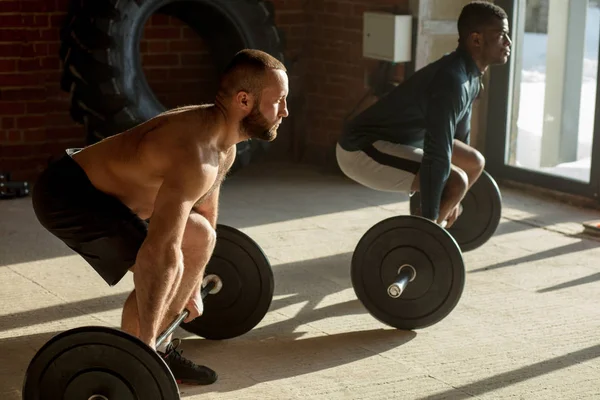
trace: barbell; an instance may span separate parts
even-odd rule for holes
[[[353,253],[351,264],[351,279],[355,294],[371,315],[385,324],[399,329],[410,330],[424,328],[442,320],[455,308],[463,292],[465,280],[465,269],[461,251],[455,240],[447,231],[428,219],[417,216],[395,216],[379,222],[369,229],[360,239]]]
[[[420,200],[417,193],[410,200],[411,215],[395,216],[379,222],[369,229],[360,239],[353,253],[351,264],[351,279],[356,296],[373,317],[390,326],[408,330],[425,328],[441,321],[456,307],[463,293],[466,273],[462,252],[479,247],[493,235],[499,223],[501,212],[501,198],[499,188],[491,176],[485,171],[467,193],[462,201],[463,213],[448,230],[429,220],[419,216]]]
[[[35,354],[27,369],[23,383],[22,398],[26,400],[170,400],[179,399],[179,390],[175,379],[161,356],[136,337],[117,329],[100,326],[89,326],[68,330],[53,337]],[[274,288],[273,274],[269,261],[257,243],[237,229],[218,224],[215,250],[206,268],[201,293],[204,303],[204,314],[189,323],[182,323],[188,314],[187,310],[177,317],[157,339],[157,347],[179,326],[188,331],[209,339],[226,339],[244,334],[257,325],[267,312],[272,300]]]

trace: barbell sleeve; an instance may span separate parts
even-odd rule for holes
[[[390,297],[395,298],[399,298],[402,294],[409,282],[411,282],[416,276],[416,270],[411,266],[406,264],[406,265],[401,266],[394,282],[388,287],[387,292]]]

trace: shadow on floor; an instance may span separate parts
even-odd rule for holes
[[[113,295],[89,299],[63,304],[0,316],[0,332],[38,324],[42,324],[91,314],[104,312],[122,308],[125,301],[130,292],[120,292]]]
[[[418,400],[441,400],[450,398],[454,400],[467,399],[478,396],[531,379],[576,365],[600,357],[600,344],[583,349],[517,369],[490,377],[467,385],[459,386],[436,395],[424,397]]]
[[[9,338],[0,339],[0,354],[2,354],[2,359],[7,361],[1,363],[0,368],[0,394],[7,395],[3,399],[7,398],[21,399],[21,391],[26,371],[32,359],[37,351],[48,341],[54,336],[61,332],[54,331]]]
[[[185,342],[184,349],[191,358],[209,366],[218,372],[221,379],[216,384],[205,387],[186,387],[182,391],[183,397],[213,392],[228,392],[243,389],[260,383],[290,378],[347,365],[402,346],[416,337],[416,333],[409,331],[375,329],[299,339],[292,336],[286,336],[259,341],[247,339],[218,344],[214,343],[207,344],[204,340],[189,340]]]
[[[354,314],[363,314],[367,312],[358,300],[334,304],[323,308],[315,309],[325,297],[350,287],[349,266],[350,253],[345,253],[332,256],[274,266],[275,282],[274,296],[283,296],[282,298],[273,300],[269,312],[274,312],[291,305],[304,303],[302,309],[297,315],[279,323],[272,324],[262,328],[257,328],[249,333],[261,337],[269,336],[275,334],[279,335],[294,331],[300,325],[331,317]],[[107,296],[89,299],[27,311],[0,316],[0,331],[16,329],[35,324],[41,324],[86,315],[120,309],[130,292],[126,291]]]
[[[494,237],[511,234],[524,231],[538,228],[544,226],[543,217],[535,216],[518,220],[514,219],[509,220],[504,218],[500,223],[495,233],[494,232]],[[557,221],[560,222],[567,222],[565,221]]]
[[[594,274],[568,282],[542,289],[537,290],[537,293],[546,293],[550,292],[569,288],[581,285],[592,283],[600,280],[600,273],[594,273]]]
[[[466,273],[478,273],[502,268],[515,267],[521,264],[526,263],[549,259],[559,256],[569,254],[585,251],[597,248],[599,246],[596,242],[588,240],[582,240],[579,242],[571,243],[566,245],[520,257],[510,260],[484,267],[468,271]],[[587,284],[595,282],[600,280],[600,273],[595,273],[588,276],[580,278],[536,291],[538,293],[545,293]]]
[[[484,267],[468,271],[468,273],[476,273],[503,268],[511,267],[519,265],[519,264],[533,262],[548,259],[562,255],[575,253],[592,249],[598,247],[597,243],[583,240],[583,241],[572,243],[562,246],[539,252],[533,253],[531,254]]]

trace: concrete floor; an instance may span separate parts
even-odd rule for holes
[[[369,227],[387,217],[408,212],[408,197],[370,191],[338,176],[325,176],[307,167],[266,165],[249,168],[228,179],[223,190],[220,222],[239,228],[258,241],[273,265],[276,282],[274,299],[269,313],[253,331],[239,338],[221,342],[206,341],[177,330],[186,356],[217,369],[221,377],[216,384],[205,387],[181,386],[182,398],[199,399],[579,399],[600,397],[600,309],[597,302],[600,291],[600,249],[595,238],[581,236],[581,222],[599,218],[597,212],[574,208],[503,188],[503,219],[495,236],[485,246],[464,255],[468,279],[460,303],[446,319],[431,327],[416,331],[400,331],[384,326],[368,314],[355,296],[348,271],[354,245]],[[32,213],[30,198],[0,201],[0,355],[0,399],[19,399],[24,372],[38,348],[58,332],[84,325],[119,326],[121,304],[132,287],[131,275],[111,289],[82,260],[40,227]]]

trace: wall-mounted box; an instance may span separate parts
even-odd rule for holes
[[[398,15],[380,12],[365,12],[363,18],[363,57],[393,62],[406,62],[411,61],[412,49],[412,23],[413,17],[410,15]]]

